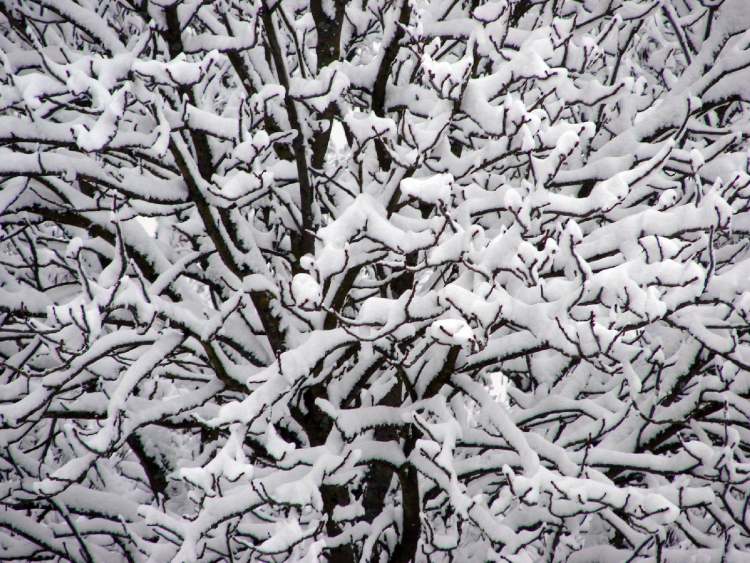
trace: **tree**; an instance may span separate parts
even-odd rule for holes
[[[0,503],[0,557],[6,560],[125,561],[554,561],[685,560],[692,555],[739,562],[750,548],[750,238],[750,175],[748,170],[750,15],[743,0],[431,0],[0,0]]]

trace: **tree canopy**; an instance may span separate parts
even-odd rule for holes
[[[742,0],[0,0],[0,560],[97,562],[226,561],[572,561],[745,561],[750,547],[750,183],[749,155],[750,11]]]

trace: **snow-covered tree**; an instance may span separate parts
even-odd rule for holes
[[[30,561],[579,561],[746,561],[750,550],[750,118],[750,8],[742,0],[0,0],[0,559]]]

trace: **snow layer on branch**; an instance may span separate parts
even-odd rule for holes
[[[401,189],[405,195],[415,197],[423,201],[434,205],[447,203],[450,197],[453,178],[451,174],[439,174],[431,177],[421,178],[412,178],[406,179],[401,181]]]

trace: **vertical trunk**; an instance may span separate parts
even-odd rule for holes
[[[398,472],[402,498],[402,519],[400,540],[393,553],[390,560],[393,563],[408,563],[414,561],[421,534],[421,507],[418,476],[416,468],[408,462]],[[411,435],[406,439],[405,452],[407,456],[411,453],[416,442],[416,434],[413,429]]]

